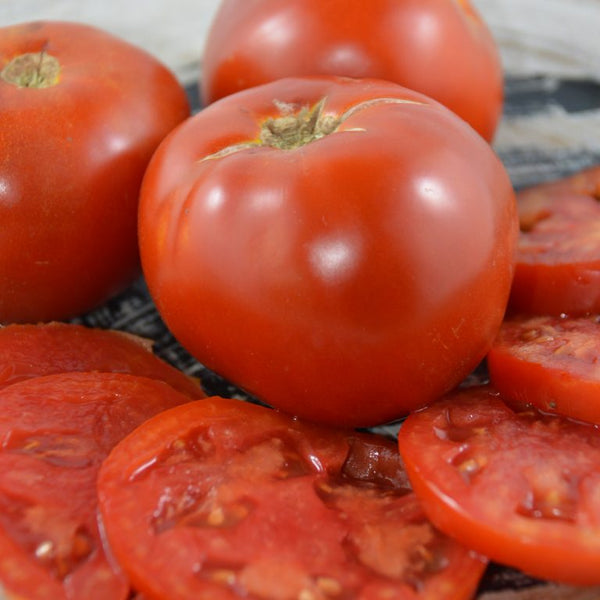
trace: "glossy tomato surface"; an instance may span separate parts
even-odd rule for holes
[[[480,136],[442,105],[390,82],[319,77],[284,80],[238,93],[206,108],[172,133],[156,153],[145,177],[140,204],[140,245],[145,276],[160,313],[177,339],[202,363],[274,407],[303,417],[333,424],[369,425],[394,419],[426,403],[459,383],[483,358],[500,326],[512,279],[517,224],[513,190],[503,166]]]
[[[150,420],[117,445],[101,468],[98,483],[100,508],[107,536],[115,555],[137,589],[153,600],[333,598],[457,600],[471,598],[486,562],[435,530],[424,517],[418,502],[408,487],[395,442],[381,437],[306,424],[264,407],[236,400],[209,398],[167,411]]]
[[[203,397],[204,393],[198,381],[189,377],[154,354],[150,340],[120,331],[91,328],[71,323],[52,322],[35,324],[13,324],[0,328],[0,388],[31,378],[58,373],[91,371],[128,373],[163,380],[177,390],[194,399]]]
[[[500,117],[503,103],[503,76],[499,54],[489,30],[468,0],[286,0],[223,0],[210,29],[204,50],[200,86],[205,104],[240,90],[289,76],[334,75],[388,80],[425,94],[443,103],[472,125],[485,138],[491,141]]]
[[[17,383],[0,390],[0,570],[1,589],[11,598],[26,598],[30,600],[122,600],[129,596],[129,582],[113,559],[98,525],[96,479],[100,464],[115,444],[141,423],[158,412],[190,400],[161,381],[126,374],[104,373],[69,373],[45,376]]]
[[[512,406],[523,408],[530,404],[545,412],[558,414],[600,425],[600,321],[598,316],[573,318],[565,317],[540,316],[536,317],[514,317],[505,321],[487,357],[487,364],[492,384]]]
[[[600,584],[599,558],[600,554],[600,432],[597,427],[554,416],[544,415],[534,410],[513,412],[494,389],[484,386],[456,392],[407,418],[400,428],[398,439],[400,452],[412,485],[430,519],[442,531],[495,561],[512,566],[536,577],[579,585]]]
[[[190,113],[186,95],[174,76],[152,56],[106,33],[86,25],[61,22],[36,22],[0,28],[0,222],[3,226],[0,241],[0,322],[33,322],[69,318],[94,307],[132,281],[139,273],[136,220],[140,182],[151,155],[164,136]]]
[[[600,166],[590,168],[561,179],[533,186],[517,193],[519,217],[521,230],[514,281],[510,299],[510,311],[514,313],[577,316],[600,312],[600,239],[598,233],[600,226]]]

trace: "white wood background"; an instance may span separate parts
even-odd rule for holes
[[[500,47],[506,72],[510,74],[545,74],[600,78],[600,0],[472,0],[490,27]],[[150,50],[176,72],[184,82],[196,79],[204,41],[209,25],[218,5],[218,0],[0,0],[0,26],[22,21],[47,18],[77,20],[95,24]]]

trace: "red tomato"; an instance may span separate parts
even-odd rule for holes
[[[600,167],[595,167],[570,177],[532,187],[517,194],[521,231],[515,276],[510,299],[510,310],[515,313],[560,315],[565,314],[577,316],[592,312],[600,312],[600,243],[598,237],[600,226]]]
[[[164,136],[190,113],[185,92],[171,73],[150,55],[106,33],[85,25],[59,22],[38,22],[0,28],[0,222],[3,226],[0,241],[0,322],[32,322],[63,319],[91,309],[131,282],[139,272],[136,230],[137,202],[142,175],[153,152]]]
[[[210,398],[167,411],[146,423],[117,445],[103,465],[98,480],[100,508],[107,536],[116,557],[138,590],[156,600],[267,598],[272,600],[293,598],[446,599],[471,598],[486,563],[433,529],[423,516],[415,496],[408,490],[395,443],[380,437],[305,424],[270,409],[237,400]]]
[[[532,404],[545,412],[559,414],[600,425],[600,322],[598,317],[562,318],[547,316],[526,318],[514,318],[506,321],[488,355],[487,362],[492,383],[513,406],[522,407]]]
[[[509,409],[491,388],[479,387],[457,392],[407,418],[399,432],[399,448],[412,484],[432,522],[443,531],[469,547],[498,562],[518,568],[536,577],[576,584],[600,584],[600,433],[596,427],[531,411],[518,414]]]
[[[0,391],[0,569],[2,588],[9,597],[42,600],[53,599],[120,600],[128,597],[129,582],[108,554],[98,526],[96,480],[101,461],[121,438],[151,416],[165,409],[184,403],[190,399],[162,382],[132,375],[103,373],[72,373],[45,376],[14,384]]]
[[[503,102],[503,75],[499,54],[489,30],[468,0],[286,0],[223,0],[208,34],[203,56],[200,86],[204,101],[208,103],[237,91],[285,77],[296,76],[331,75],[389,80],[427,95],[443,103],[468,122],[488,141],[492,139],[501,114]]]
[[[345,425],[369,425],[394,419],[426,403],[458,384],[482,359],[500,327],[513,275],[514,248],[518,231],[513,190],[503,166],[488,145],[472,129],[437,102],[389,82],[317,77],[283,80],[234,94],[201,111],[168,137],[156,153],[145,178],[140,201],[140,243],[145,278],[164,321],[178,339],[200,362],[273,406],[309,419]]]
[[[63,372],[88,371],[123,372],[163,380],[179,391],[194,399],[205,396],[197,381],[187,376],[153,354],[151,342],[140,337],[114,330],[105,330],[72,324],[54,322],[46,324],[14,324],[0,328],[0,388],[29,378]]]

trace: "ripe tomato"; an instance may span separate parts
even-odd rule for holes
[[[600,425],[600,322],[598,317],[560,318],[548,316],[513,318],[505,321],[487,357],[487,363],[492,384],[500,391],[505,399],[517,408],[531,404],[548,413],[555,413]]]
[[[2,228],[0,247],[0,323],[44,321],[71,317],[94,307],[133,280],[139,272],[136,230],[137,203],[141,179],[151,155],[164,136],[190,113],[185,92],[171,73],[150,55],[106,33],[85,25],[60,22],[38,22],[0,28],[0,221]]]
[[[64,372],[89,371],[122,372],[163,380],[177,390],[194,399],[205,396],[197,381],[181,372],[153,354],[150,341],[121,331],[90,328],[74,324],[53,322],[46,324],[14,324],[0,328],[0,388],[30,378]]]
[[[493,560],[519,569],[539,578],[575,584],[600,584],[599,558],[600,554],[600,433],[596,427],[535,412],[516,413],[509,409],[494,390],[488,387],[476,387],[454,393],[423,410],[410,415],[402,425],[398,436],[400,452],[413,487],[433,523],[447,534]]]
[[[512,186],[501,163],[481,137],[441,104],[389,82],[327,77],[285,79],[241,92],[207,107],[176,130],[159,148],[146,174],[140,201],[140,239],[142,263],[149,289],[166,323],[179,341],[203,364],[273,406],[305,418],[342,425],[370,425],[394,419],[426,403],[459,383],[483,359],[500,325],[509,293],[518,228]]]
[[[332,75],[389,80],[427,95],[441,102],[467,121],[488,141],[492,139],[501,114],[503,102],[503,75],[499,54],[489,30],[468,0],[305,0],[223,0],[208,34],[203,56],[200,86],[204,101],[208,103],[237,91],[278,79],[293,76]]]
[[[510,300],[510,310],[514,313],[561,315],[566,314],[573,316],[600,312],[600,244],[597,239],[600,226],[600,167],[595,167],[563,179],[531,187],[518,193],[517,197],[521,230],[515,275]]]
[[[414,495],[408,490],[395,443],[380,437],[305,424],[268,408],[236,400],[209,398],[167,411],[148,421],[115,447],[102,467],[98,480],[100,510],[111,549],[137,589],[155,600],[260,598],[279,599],[289,598],[450,599],[471,598],[486,563],[432,528],[425,518]]]
[[[163,410],[186,402],[190,399],[162,382],[132,375],[108,373],[70,373],[45,376],[17,383],[0,390],[0,581],[9,598],[26,598],[30,600],[63,600],[79,598],[93,600],[120,600],[128,597],[129,583],[110,555],[98,526],[96,478],[102,460],[121,438],[151,416]]]

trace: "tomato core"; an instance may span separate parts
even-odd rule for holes
[[[39,52],[22,54],[12,59],[4,68],[0,74],[1,78],[8,83],[17,87],[24,88],[45,88],[57,85],[61,68],[59,60],[53,56],[43,51]]]
[[[341,122],[341,118],[331,115],[323,115],[323,109],[326,99],[325,97],[311,108],[303,107],[297,111],[294,106],[286,103],[277,103],[281,116],[265,120],[261,127],[260,140],[261,144],[281,149],[294,149],[321,138],[333,132]]]
[[[361,102],[341,115],[324,114],[323,109],[328,98],[324,97],[311,108],[305,106],[298,109],[296,105],[274,101],[282,116],[268,118],[262,123],[260,135],[260,144],[280,149],[289,150],[300,147],[335,132],[342,123],[349,117],[359,111],[381,103],[414,104],[420,103],[412,100],[382,97]],[[248,145],[239,145],[240,149]]]

